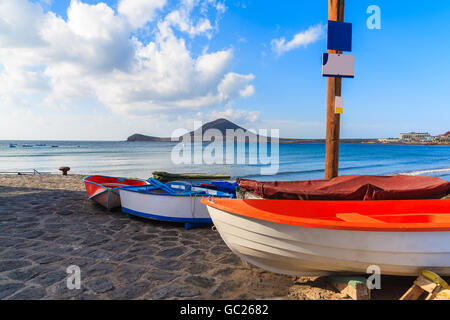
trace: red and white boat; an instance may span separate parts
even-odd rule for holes
[[[252,180],[239,180],[240,191],[249,199],[203,199],[203,203],[207,205],[211,217],[220,234],[231,250],[250,263],[272,272],[293,275],[325,275],[331,273],[366,273],[367,267],[374,265],[379,266],[382,274],[416,276],[421,269],[429,269],[443,275],[450,275],[450,200],[440,199],[450,193],[450,182],[434,177],[397,176],[342,176],[330,180],[261,182]]]
[[[431,270],[441,275],[450,276],[450,200],[394,200],[372,201],[310,201],[288,200],[245,199],[219,199],[211,198],[201,200],[207,207],[214,224],[224,241],[233,252],[248,262],[265,270],[277,273],[292,275],[318,276],[333,273],[366,273],[369,266],[375,265],[379,267],[382,274],[391,275],[416,276],[423,269]]]
[[[93,175],[87,177],[83,179],[89,198],[95,201],[109,210],[121,206],[119,187],[130,186],[148,185],[149,183],[143,180],[114,177],[98,175]]]

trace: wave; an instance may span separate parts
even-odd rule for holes
[[[309,174],[316,173],[321,173],[325,172],[325,169],[310,169],[308,170],[285,171],[281,171],[274,175],[276,177],[288,176],[293,175]],[[338,169],[341,171],[351,170],[358,169],[363,169],[377,167],[385,167],[385,165],[381,165],[377,164],[378,165],[374,165],[352,166],[340,168]],[[238,177],[245,178],[259,177],[259,175],[252,174],[249,174],[245,175],[241,175]]]
[[[323,172],[326,170],[322,169],[311,169],[313,170],[295,171],[289,171],[279,172],[272,176],[275,177],[287,176],[291,175],[309,173],[314,173]],[[262,175],[258,174],[255,174],[251,173],[249,174],[245,174],[237,175],[236,177],[244,178],[247,179],[252,178],[259,177]]]
[[[450,172],[450,168],[442,168],[440,169],[432,169],[426,170],[414,171],[406,173],[404,173],[402,174],[409,175],[414,175],[412,176],[427,174],[431,174],[445,172]]]

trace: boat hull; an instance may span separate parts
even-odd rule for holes
[[[121,203],[119,189],[120,187],[134,185],[144,185],[148,184],[146,181],[134,179],[127,179],[114,177],[102,176],[90,176],[83,179],[87,193],[90,199],[94,200],[96,202],[109,210],[120,207]]]
[[[120,189],[120,194],[122,209],[125,212],[129,214],[145,218],[158,220],[188,223],[212,223],[206,206],[200,203],[202,197],[190,196],[180,196],[164,194],[157,194],[141,193],[124,189]]]
[[[119,208],[121,205],[120,197],[119,193],[116,192],[111,189],[107,189],[102,192],[98,194],[97,194],[90,198],[96,202],[109,210],[111,210],[115,208]]]
[[[432,270],[441,275],[450,276],[450,231],[432,232],[380,232],[326,229],[306,227],[277,223],[235,214],[208,206],[209,212],[214,224],[227,246],[236,254],[251,264],[271,272],[290,275],[303,276],[319,276],[331,274],[365,274],[369,266],[379,266],[381,274],[389,275],[416,276],[423,269]]]

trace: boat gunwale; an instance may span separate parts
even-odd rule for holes
[[[147,185],[149,184],[148,181],[141,179],[129,178],[117,177],[102,175],[90,175],[85,177],[81,180],[84,182],[87,182],[102,186],[103,187],[105,187],[100,184],[86,179],[88,179],[92,177],[100,177],[116,179],[122,179],[130,181],[137,181],[146,183],[143,185]],[[111,187],[110,189],[112,189]]]
[[[168,196],[177,196],[192,197],[211,198],[209,197],[224,198],[226,199],[234,197],[232,196],[234,195],[223,192],[222,191],[223,195],[213,195],[205,193],[205,194],[198,193],[194,191],[176,193],[170,194],[172,193],[164,193],[152,192],[152,190],[163,190],[163,189],[159,187],[155,187],[151,185],[139,185],[133,186],[135,185],[132,186],[127,186],[119,187],[118,189],[131,192],[147,195]],[[133,190],[134,188],[139,189],[137,188],[141,188],[145,187],[147,188],[149,187],[153,189],[146,189],[145,191]]]
[[[280,224],[311,228],[356,231],[391,232],[435,232],[450,231],[450,222],[428,222],[402,223],[384,222],[380,220],[380,223],[371,223],[351,222],[290,216],[270,211],[257,208],[250,204],[254,201],[302,201],[300,200],[280,200],[258,199],[231,199],[233,202],[223,199],[210,199],[202,199],[201,202],[206,205],[217,209],[227,213]],[[396,200],[399,201],[444,201],[448,202],[449,208],[449,213],[441,213],[450,215],[450,199],[429,199],[425,200]],[[386,202],[396,201],[395,200],[371,200],[367,201],[352,201],[357,203]],[[314,201],[315,204],[325,203],[329,205],[335,202],[343,203],[341,201]],[[245,210],[239,210],[239,204],[245,204]],[[426,215],[426,213],[407,214],[413,216]],[[438,215],[439,213],[429,213],[429,215]],[[228,204],[219,203],[225,200]],[[366,215],[371,217],[374,215]],[[389,216],[388,214],[383,216]]]
[[[91,199],[104,193],[110,190],[114,193],[120,196],[119,189],[120,188],[126,186],[118,186],[113,188],[105,186],[100,183],[88,180],[89,178],[94,177],[101,177],[115,179],[123,179],[129,181],[137,181],[146,183],[143,185],[129,185],[132,186],[144,186],[149,185],[148,181],[139,179],[132,179],[119,177],[115,177],[102,175],[89,175],[81,180],[85,183],[89,183],[100,187],[105,189],[101,191],[90,196],[89,197],[88,199]]]

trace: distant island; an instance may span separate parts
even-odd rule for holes
[[[221,132],[224,137],[227,129],[237,130],[240,129],[250,136],[256,136],[244,128],[226,119],[222,118],[206,123],[201,127],[194,131],[189,132],[185,135],[181,136],[177,139],[173,140],[169,137],[161,137],[149,136],[141,134],[134,134],[127,138],[127,142],[178,142],[182,141],[184,136],[189,135],[192,137],[201,130],[202,136],[205,131],[211,129],[215,129]],[[281,143],[316,143],[321,144],[325,143],[325,139],[304,139],[284,138],[280,138],[279,141]],[[378,139],[341,139],[341,143],[353,144],[372,143],[378,143]],[[209,140],[205,140],[202,142],[210,142]],[[267,140],[270,141],[270,136]]]
[[[134,141],[143,142],[172,142],[172,139],[170,138],[164,138],[160,137],[148,136],[141,134],[134,134],[130,136],[127,139],[128,142],[136,142]]]
[[[416,133],[412,132],[408,133],[401,133],[398,138],[384,138],[362,139],[341,139],[340,144],[381,144],[404,145],[450,145],[450,131],[443,134],[435,136],[432,136],[428,133]],[[161,137],[149,136],[141,134],[134,134],[127,138],[127,141],[132,142],[181,142],[185,136],[189,135],[192,137],[196,134],[203,134],[206,130],[215,129],[221,132],[224,137],[227,129],[237,130],[241,129],[249,136],[259,137],[246,129],[226,119],[222,118],[206,123],[201,127],[194,131],[192,131],[183,136],[178,137],[178,139],[173,140],[169,137]],[[288,143],[295,144],[307,143],[314,144],[323,144],[327,141],[324,139],[306,139],[284,138],[280,138],[278,142],[288,144]],[[270,143],[270,137],[266,140]],[[205,140],[202,142],[210,142],[209,140]]]

